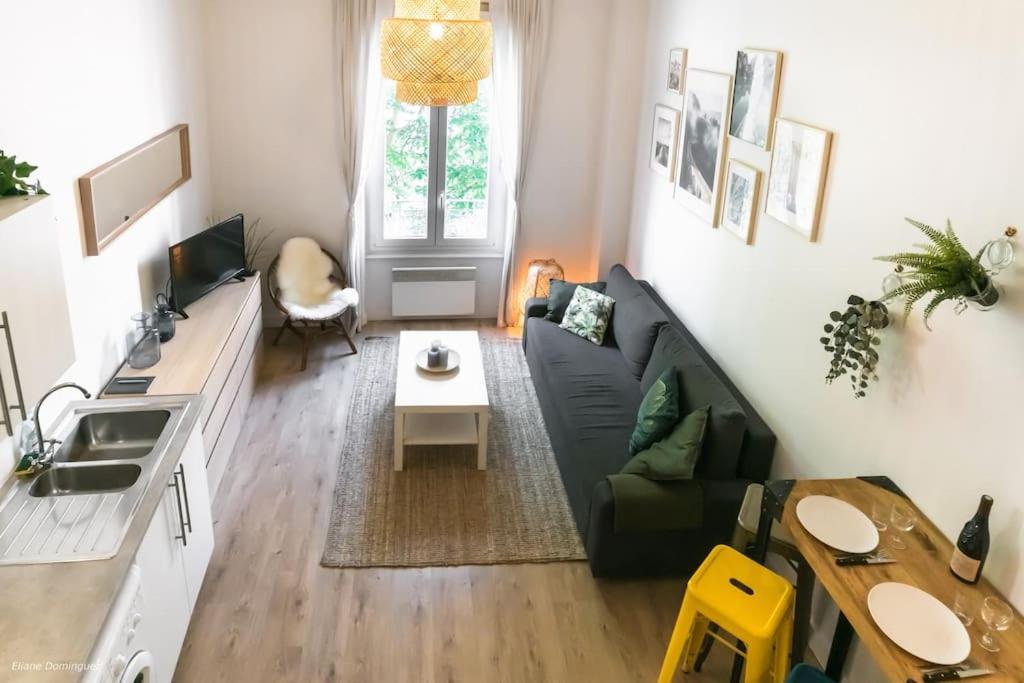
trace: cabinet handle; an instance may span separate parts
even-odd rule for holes
[[[2,374],[0,374],[0,415],[8,436],[13,435],[13,427],[10,415],[10,410],[18,410],[21,414],[21,419],[26,421],[27,417],[20,379],[7,311],[2,311],[0,315],[0,326],[4,331],[13,376],[15,393],[17,404],[13,405],[8,405]]]
[[[190,506],[188,495],[184,466],[183,464],[179,464],[179,469],[181,480],[181,487],[183,495],[185,512],[185,520],[183,524],[183,528],[187,528],[189,534],[193,533]]]
[[[187,537],[185,529],[185,525],[182,502],[181,501],[181,489],[178,482],[178,473],[176,470],[171,481],[168,485],[168,487],[174,487],[179,520],[181,531],[180,535],[175,536],[175,540],[181,540],[184,546],[187,546]]]

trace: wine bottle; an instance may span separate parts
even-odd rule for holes
[[[976,584],[980,579],[986,561],[990,543],[989,524],[989,515],[994,500],[991,496],[983,495],[976,513],[965,525],[958,538],[950,564],[950,568],[953,574],[962,581],[971,584]]]

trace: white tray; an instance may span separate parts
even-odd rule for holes
[[[416,360],[417,365],[421,370],[432,373],[444,373],[456,369],[459,365],[461,361],[461,357],[459,353],[452,349],[448,349],[448,364],[444,367],[429,367],[427,361],[428,353],[428,349],[423,349],[417,353]]]

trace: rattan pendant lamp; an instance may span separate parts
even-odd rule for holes
[[[381,58],[383,77],[396,81],[396,96],[399,101],[409,104],[439,107],[472,103],[477,98],[478,82],[490,76],[492,57],[492,33],[490,21],[481,20],[480,0],[395,0],[395,17],[384,20],[381,33]]]

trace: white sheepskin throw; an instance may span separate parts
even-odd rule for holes
[[[281,290],[281,299],[285,302],[301,306],[316,306],[326,302],[335,286],[329,279],[332,271],[332,262],[322,251],[317,242],[309,238],[291,238],[282,246],[277,274],[278,283]]]

